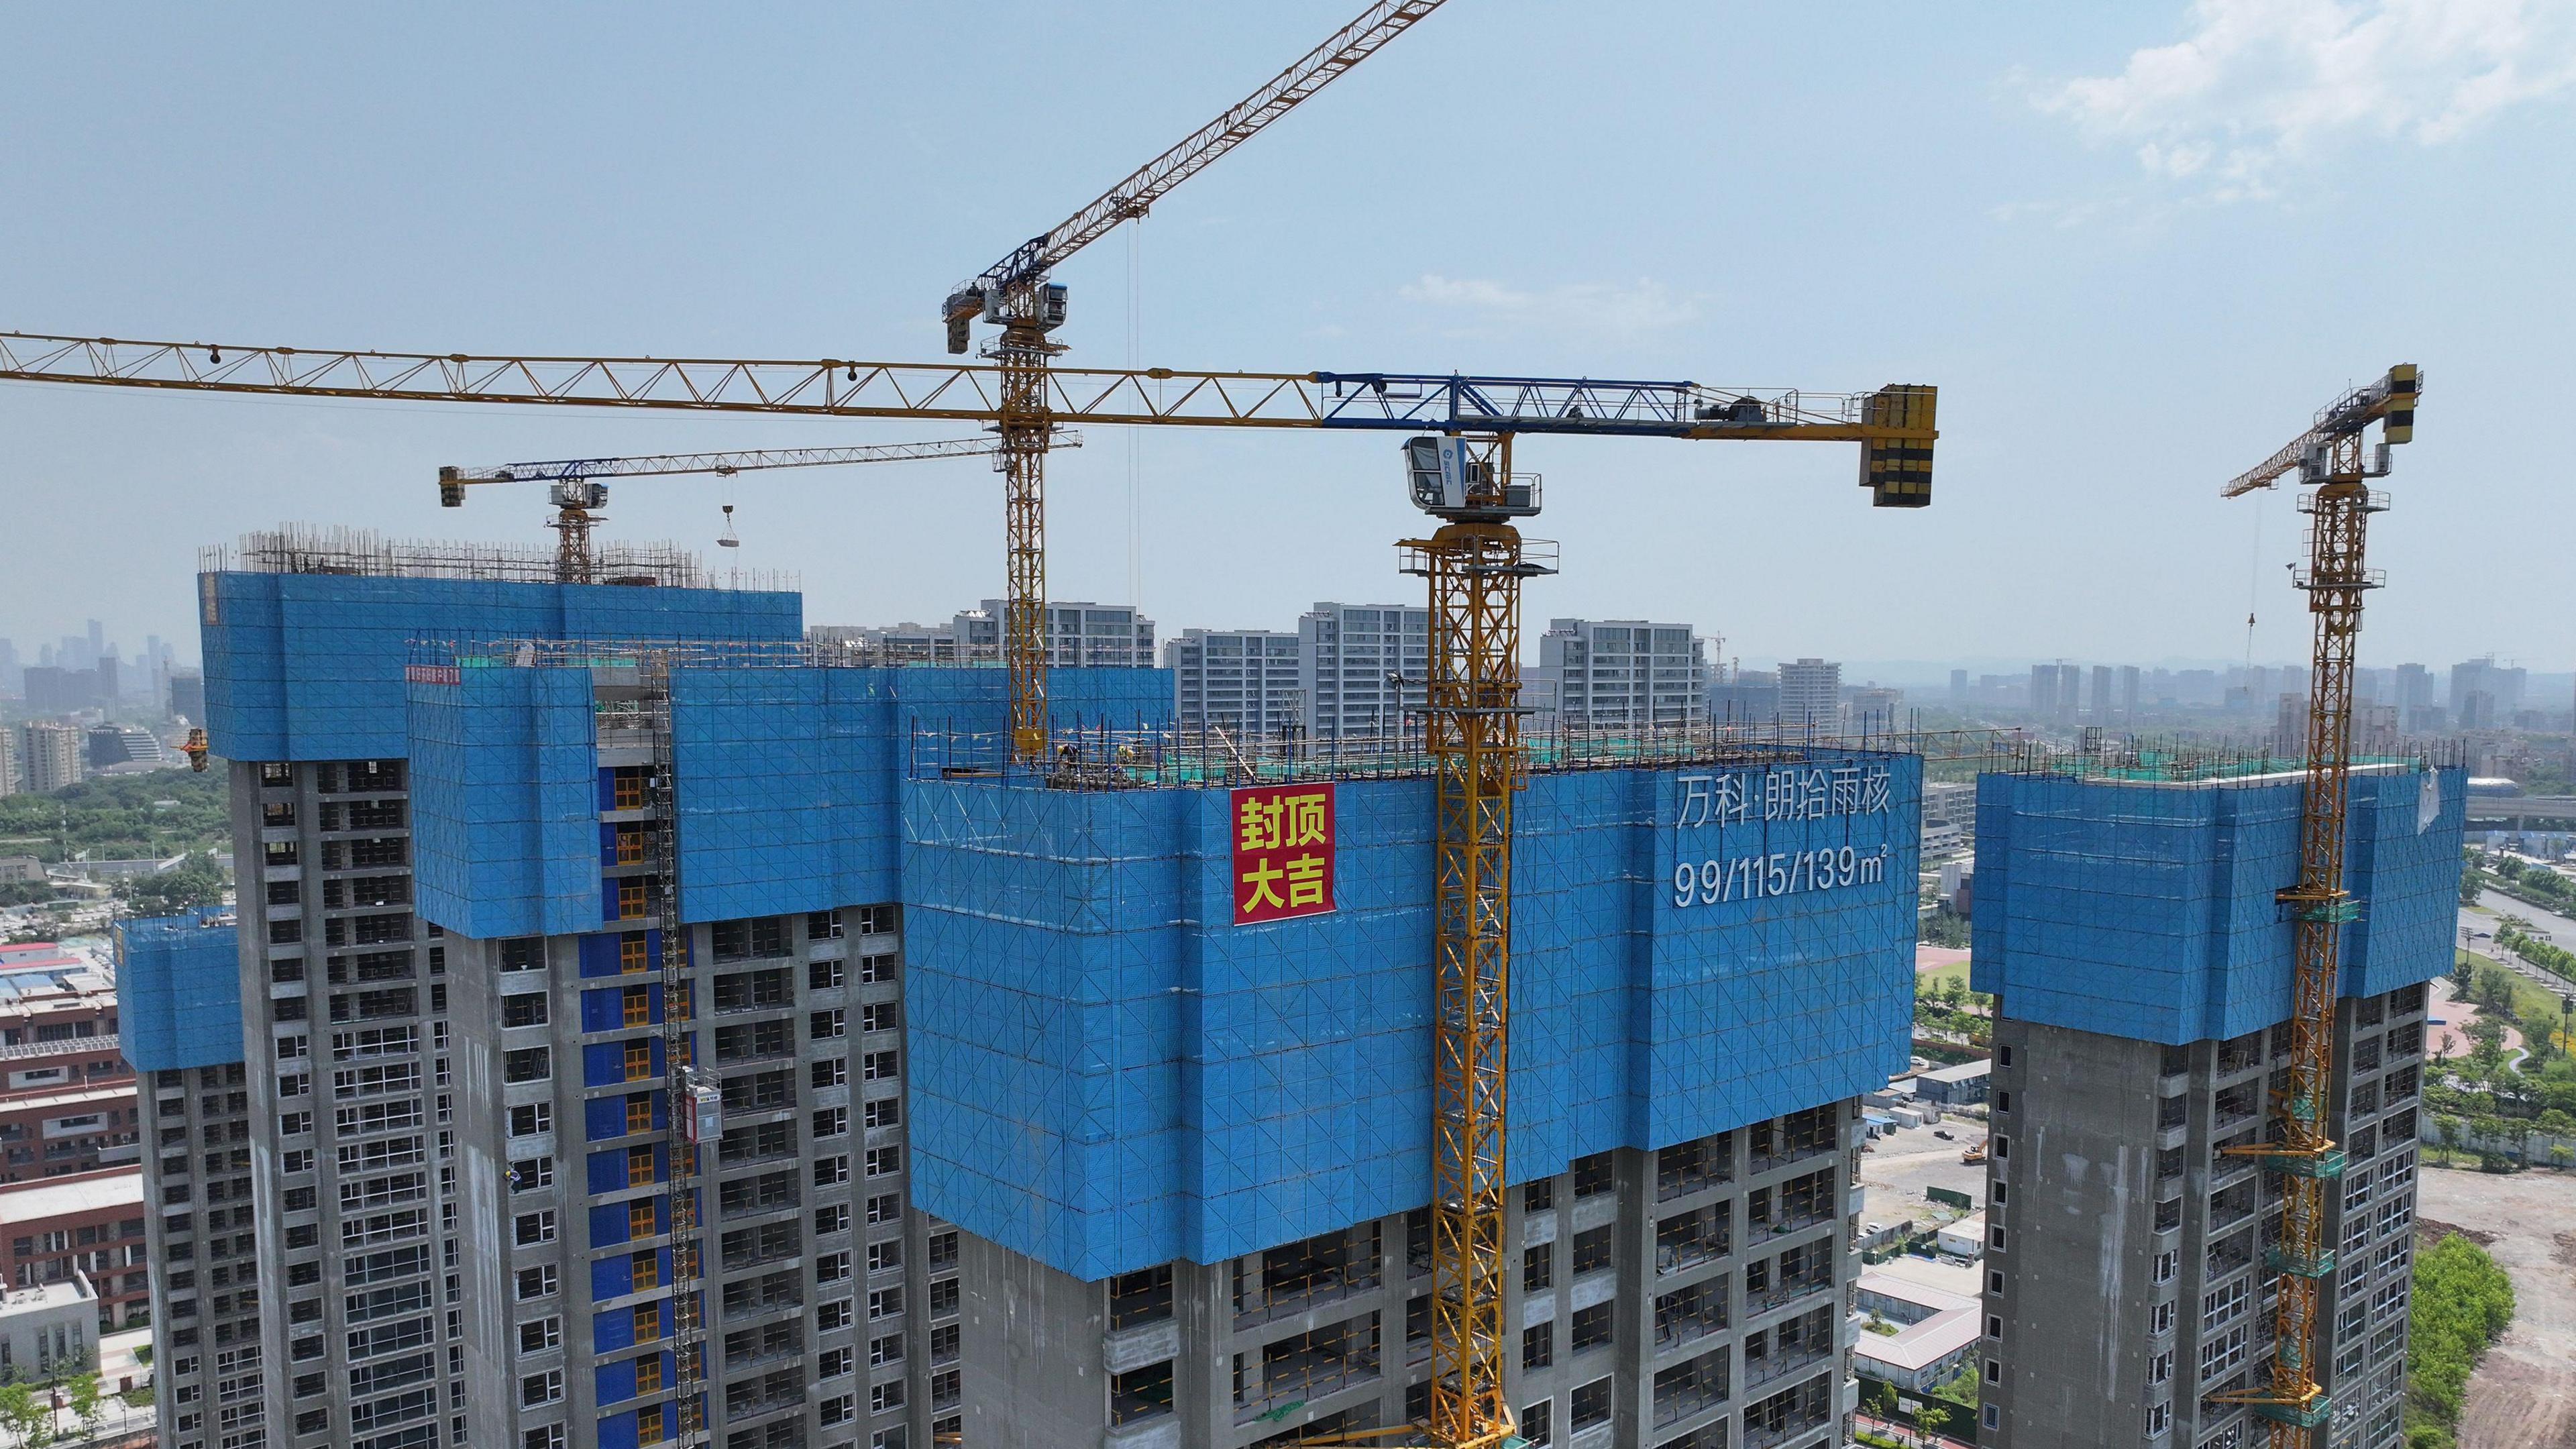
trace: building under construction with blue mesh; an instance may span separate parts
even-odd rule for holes
[[[2466,789],[2464,771],[2422,758],[2355,762],[2350,780],[2342,860],[2354,908],[2342,925],[2332,1083],[2324,1113],[2333,1143],[2322,1261],[2291,1264],[2282,1252],[2280,1181],[2265,1169],[2289,1053],[2293,917],[2276,895],[2298,877],[2303,778],[2298,761],[2201,758],[2117,748],[2073,759],[2032,756],[1979,781],[1972,986],[1999,995],[1992,1078],[1980,1443],[2015,1446],[2160,1444],[2229,1449],[2269,1442],[2273,1426],[2239,1397],[2269,1382],[2268,1300],[2274,1275],[2296,1269],[2320,1278],[2320,1332],[2312,1372],[2330,1407],[2300,1440],[2323,1449],[2384,1449],[2401,1441],[2428,982],[2451,971]]]
[[[1257,745],[1171,728],[1169,674],[1144,668],[1051,670],[1052,748],[1022,764],[998,668],[886,666],[862,649],[805,641],[795,594],[714,586],[674,556],[604,584],[556,584],[514,558],[308,536],[212,561],[203,579],[214,747],[232,763],[245,905],[237,961],[260,1182],[164,1185],[267,1197],[258,1277],[287,1308],[236,1323],[201,1303],[176,1354],[231,1352],[227,1379],[270,1443],[408,1449],[447,1444],[997,1445],[1248,1445],[1419,1421],[1430,1372],[1432,802],[1418,734]],[[1515,829],[1508,1209],[1512,1400],[1528,1443],[1805,1446],[1838,1442],[1852,1402],[1845,1361],[1860,1097],[1906,1064],[1921,762],[1908,752],[1699,729],[1536,739]]]

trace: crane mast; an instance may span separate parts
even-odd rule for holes
[[[2336,1266],[2326,1239],[2327,1184],[2341,1177],[2346,1157],[2329,1135],[2340,944],[2343,927],[2359,914],[2344,885],[2353,677],[2364,595],[2382,581],[2365,563],[2368,516],[2388,506],[2367,480],[2388,473],[2390,445],[2410,441],[2421,376],[2415,365],[2399,365],[2375,383],[2347,394],[2321,412],[2313,428],[2222,490],[2229,498],[2271,484],[2294,470],[2316,490],[2300,499],[2311,520],[2309,562],[2294,580],[2308,595],[2314,629],[2298,878],[2276,894],[2294,924],[2288,1079],[2274,1101],[2274,1140],[2252,1147],[2283,1180],[2280,1245],[2266,1264],[2276,1274],[2275,1348],[2269,1388],[2213,1397],[2247,1403],[2271,1424],[2273,1449],[2307,1449],[2333,1409],[2316,1369],[2320,1288]],[[2366,455],[2365,433],[2376,421],[2384,440]]]
[[[1362,14],[1217,118],[1153,159],[1049,231],[1024,243],[982,273],[951,290],[940,307],[951,354],[968,351],[971,324],[979,318],[1002,329],[984,353],[996,364],[999,386],[998,453],[1005,480],[1006,592],[1001,643],[1008,676],[1012,753],[1023,764],[1041,761],[1046,750],[1046,565],[1044,479],[1050,432],[1050,367],[1065,346],[1048,336],[1065,321],[1067,290],[1047,280],[1051,269],[1122,223],[1145,216],[1155,201],[1341,75],[1440,5],[1444,0],[1378,0]]]

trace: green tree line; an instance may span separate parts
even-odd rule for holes
[[[2408,1354],[2407,1449],[2454,1449],[2456,1429],[2469,1378],[2479,1360],[2511,1322],[2516,1304],[2510,1279],[2483,1248],[2455,1233],[2419,1253],[2414,1264]]]

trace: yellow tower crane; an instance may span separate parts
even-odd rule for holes
[[[1008,673],[1013,754],[1023,764],[1039,761],[1047,744],[1044,466],[1056,398],[1049,382],[1053,356],[1065,349],[1049,335],[1066,320],[1067,289],[1048,280],[1052,268],[1127,221],[1144,217],[1155,201],[1343,74],[1437,8],[1444,0],[1376,0],[1363,13],[1220,116],[1148,162],[1053,228],[1023,243],[985,271],[953,287],[942,303],[949,353],[965,353],[975,320],[999,325],[1001,333],[984,353],[998,365],[1000,465],[1006,480],[1007,590],[1001,636]]]
[[[1049,333],[1063,321],[1064,289],[1047,281],[1048,269],[1123,222],[1436,8],[1441,0],[1382,0],[1262,88],[1060,225],[952,292],[943,307],[952,352],[964,352],[977,317],[1002,327],[989,365],[320,351],[0,332],[0,379],[237,393],[966,421],[994,426],[1008,495],[1008,605],[1004,633],[1014,759],[1032,765],[1047,759],[1043,458],[1066,424],[1378,430],[1401,435],[1411,500],[1440,526],[1401,545],[1404,567],[1426,578],[1433,621],[1426,729],[1435,772],[1434,1361],[1426,1442],[1444,1449],[1500,1449],[1513,1439],[1503,1307],[1512,806],[1525,777],[1518,671],[1521,583],[1553,569],[1554,546],[1522,539],[1515,521],[1537,513],[1540,480],[1512,473],[1512,441],[1520,433],[1860,443],[1860,480],[1876,507],[1928,505],[1936,402],[1933,387],[1899,383],[1861,394],[1712,386],[1691,382],[1391,373],[1263,373],[1059,367]],[[690,1408],[697,1358],[684,1350],[679,1392],[684,1445],[704,1435]],[[685,1074],[674,1077],[674,1125],[697,1120]]]
[[[1054,368],[1049,423],[1402,432],[1411,499],[1442,526],[1403,547],[1405,566],[1429,579],[1434,641],[1428,724],[1437,780],[1435,911],[1435,1351],[1434,1444],[1496,1446],[1510,1433],[1500,1315],[1509,997],[1511,799],[1523,782],[1517,651],[1521,581],[1552,569],[1553,549],[1523,541],[1513,520],[1536,513],[1540,480],[1511,472],[1511,439],[1521,434],[1860,443],[1860,482],[1876,507],[1928,505],[1937,395],[1932,387],[1897,383],[1864,394],[1708,386],[1699,383],[1396,373],[1239,373]],[[402,353],[136,341],[0,332],[0,379],[252,394],[999,422],[1008,405],[996,369],[970,365]]]
[[[2309,562],[2294,580],[2308,594],[2314,634],[2298,879],[2277,895],[2294,920],[2293,979],[2287,1083],[2274,1100],[2273,1140],[2247,1149],[2283,1178],[2280,1244],[2268,1261],[2276,1286],[2275,1350],[2269,1387],[2216,1397],[2246,1403],[2271,1422],[2274,1449],[2307,1449],[2331,1413],[2330,1395],[2318,1381],[2315,1359],[2320,1286],[2334,1271],[2334,1256],[2324,1239],[2327,1184],[2342,1175],[2345,1155],[2329,1136],[2341,928],[2358,913],[2343,884],[2353,676],[2364,594],[2383,580],[2365,565],[2366,520],[2388,504],[2367,482],[2390,472],[2390,448],[2410,441],[2422,377],[2416,365],[2402,364],[2321,409],[2310,429],[2221,490],[2226,498],[2269,487],[2291,474],[2315,489],[2299,502],[2311,519]],[[2379,424],[2383,440],[2366,451],[2366,433]]]

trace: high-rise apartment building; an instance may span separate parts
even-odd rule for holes
[[[1686,624],[1554,619],[1540,639],[1540,660],[1525,676],[1525,698],[1558,726],[1577,729],[1650,730],[1694,727],[1706,719],[1707,690],[1706,643]]]
[[[1149,669],[1156,661],[1155,623],[1133,606],[1052,600],[1047,602],[1045,632],[1049,664],[1055,667],[1094,666]],[[1001,600],[985,599],[977,610],[955,616],[950,627],[963,660],[1000,659],[1005,604]]]
[[[2106,723],[2115,717],[2116,703],[2114,670],[2110,665],[2096,665],[2091,668],[2088,713],[2096,723]]]
[[[140,1196],[149,1261],[160,1266],[149,1282],[160,1449],[226,1444],[253,1449],[289,1438],[272,1416],[269,1375],[283,1365],[268,1354],[262,1282],[311,1297],[323,1283],[319,1264],[300,1265],[287,1279],[263,1280],[262,1238],[282,1238],[274,1226],[264,1230],[260,1199],[284,1206],[253,1166],[250,1079],[242,1027],[243,953],[230,915],[206,911],[193,916],[123,921],[117,931],[121,1035],[125,1054],[138,1073],[144,1136]]]
[[[2353,775],[2345,885],[2362,909],[2343,939],[2327,1132],[2343,1150],[2326,1194],[2322,1262],[2287,1262],[2279,1251],[2281,1186],[2260,1154],[2289,1053],[2291,928],[2271,896],[2298,876],[2299,782],[2175,778],[2108,782],[2036,772],[1981,780],[1973,986],[2000,995],[1992,1072],[1980,1443],[2006,1448],[2153,1444],[2242,1449],[2269,1441],[2261,1411],[2229,1397],[2268,1384],[2274,1345],[2273,1276],[2301,1270],[2319,1283],[2314,1376],[2329,1396],[2320,1449],[2386,1449],[2401,1442],[2427,981],[2449,970],[2465,783],[2460,771],[2366,764]]]
[[[1185,728],[1223,730],[1231,734],[1276,735],[1305,726],[1304,697],[1301,684],[1300,635],[1268,630],[1211,630],[1192,628],[1164,644],[1164,665],[1172,672],[1174,687],[1173,720]]]
[[[187,1034],[134,1058],[151,1075],[155,1261],[196,1264],[155,1284],[165,1384],[200,1386],[200,1404],[173,1396],[161,1430],[164,1449],[403,1448],[521,1440],[470,1436],[473,1416],[563,1382],[538,1363],[508,1387],[471,1374],[519,1330],[497,1274],[518,1221],[513,1180],[482,1174],[495,1161],[555,1182],[548,1153],[515,1153],[509,1115],[474,1116],[493,1087],[481,1054],[500,1034],[480,1017],[459,1037],[459,1012],[480,1007],[498,975],[477,944],[463,979],[440,926],[414,912],[416,840],[405,704],[407,640],[549,633],[792,639],[800,626],[794,596],[702,589],[681,565],[654,588],[554,585],[550,557],[329,547],[258,537],[201,579],[211,734],[231,766],[234,843],[243,907],[235,954],[242,1022],[230,1049]],[[605,1314],[558,1315],[557,1334],[605,1332]],[[587,1302],[596,1285],[558,1278],[551,1302]],[[565,1184],[591,1164],[566,1153]],[[582,1219],[557,1224],[579,1242]]]
[[[254,550],[203,582],[213,743],[231,767],[244,906],[235,959],[240,1029],[147,1053],[156,1137],[156,1244],[196,1264],[158,1320],[198,1397],[163,1429],[166,1449],[641,1449],[702,1428],[711,1449],[1226,1445],[1395,1423],[1428,1396],[1432,1086],[1430,812],[1412,754],[1272,751],[1260,765],[1304,798],[1264,845],[1265,793],[1230,790],[1235,750],[1182,760],[1171,736],[1064,735],[1066,770],[997,769],[1004,677],[992,668],[875,668],[803,640],[794,598],[688,587],[590,588],[491,576],[502,562],[371,548],[324,574],[319,550]],[[1845,1436],[1859,1097],[1903,1065],[1911,994],[1920,763],[1904,755],[1789,745],[1654,768],[1542,763],[1515,805],[1520,954],[1548,984],[1515,1002],[1505,1382],[1529,1438],[1549,1445],[1822,1449]],[[1168,719],[1173,681],[1154,670],[1066,667],[1049,682],[1060,723]],[[1674,849],[1688,864],[1621,933],[1589,930],[1640,855]],[[1422,637],[1393,609],[1365,631],[1381,678]],[[1359,610],[1325,607],[1335,672],[1358,672]]]
[[[1316,738],[1361,737],[1399,734],[1425,701],[1429,667],[1429,612],[1426,604],[1349,605],[1320,601],[1299,619],[1300,659],[1299,682],[1308,712],[1310,734]]]
[[[2137,666],[2121,666],[2119,672],[2119,709],[2122,720],[2134,722],[2137,717],[2141,699],[2141,672]]]
[[[46,793],[75,784],[85,777],[85,734],[78,726],[50,721],[31,721],[18,730],[21,789],[28,793]]]
[[[1813,658],[1784,661],[1779,666],[1779,720],[1790,726],[1811,726],[1829,730],[1838,728],[1841,713],[1840,664]]]

